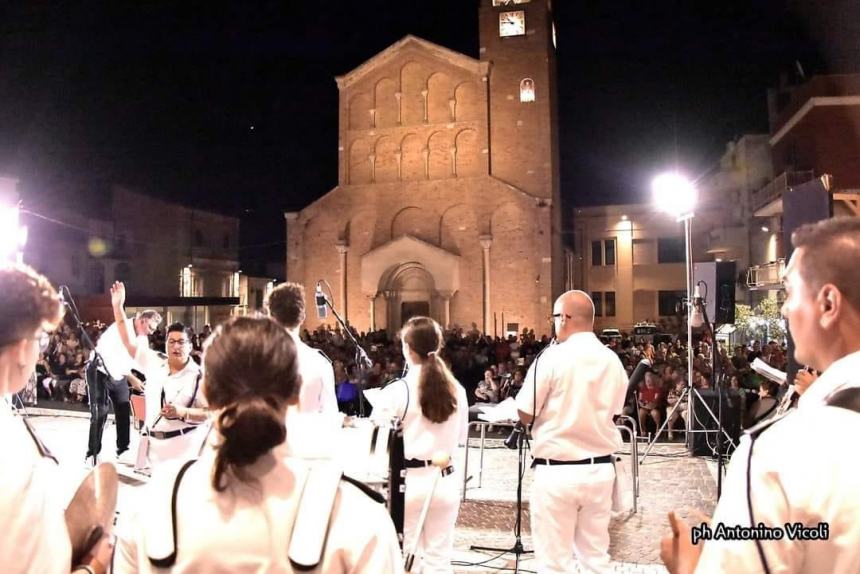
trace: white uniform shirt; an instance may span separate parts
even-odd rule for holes
[[[829,523],[829,540],[820,541],[782,540],[763,540],[762,545],[771,572],[859,572],[860,565],[860,460],[847,450],[860,429],[860,415],[841,408],[827,407],[824,402],[837,390],[860,386],[860,353],[856,352],[833,363],[801,397],[798,407],[763,431],[755,443],[752,457],[751,494],[754,521],[772,527],[798,522],[814,527],[821,522]],[[723,494],[714,513],[712,531],[720,523],[729,526],[750,526],[746,475],[751,441],[749,435],[744,435],[732,458],[724,483]],[[751,541],[710,540],[706,542],[696,572],[704,573],[728,571],[754,572],[763,570],[755,543]]]
[[[337,399],[335,392],[335,382],[332,364],[317,350],[307,345],[298,338],[293,338],[296,344],[299,370],[302,379],[298,409],[301,412],[321,412],[334,413],[338,411]]]
[[[50,574],[69,571],[71,564],[71,545],[65,522],[63,507],[55,497],[63,480],[54,462],[41,456],[32,438],[19,417],[14,415],[4,397],[0,397],[0,438],[2,442],[2,462],[0,466],[0,519],[3,525],[3,533],[0,537],[0,570],[4,573],[23,573]]]
[[[798,400],[798,408],[804,408],[808,406],[825,404],[828,398],[837,391],[850,386],[857,386],[857,376],[860,372],[860,350],[845,356],[834,362],[830,366],[820,377],[813,382],[807,390]]]
[[[169,431],[182,429],[191,425],[179,419],[159,418],[162,405],[161,400],[163,391],[164,405],[171,404],[183,407],[204,408],[208,406],[200,386],[199,376],[202,369],[190,358],[183,369],[175,373],[170,373],[167,358],[146,346],[139,346],[135,359],[146,378],[145,400],[146,408],[146,425],[150,430]]]
[[[291,457],[286,445],[282,444],[245,469],[256,481],[243,484],[235,481],[223,492],[217,492],[210,486],[215,452],[208,447],[199,460],[188,469],[181,482],[177,499],[178,544],[177,561],[170,571],[174,573],[293,572],[288,556],[288,548],[301,494],[296,487],[308,471],[309,463]],[[340,481],[321,564],[310,572],[330,574],[365,574],[398,573],[403,571],[403,561],[393,524],[384,505],[373,500],[353,485]],[[142,497],[139,515],[125,524],[125,528],[119,535],[114,566],[114,573],[164,571],[151,566],[147,554],[147,542],[154,532],[163,532],[166,528],[155,517],[157,513],[169,515],[176,467],[171,463],[156,472]]]
[[[626,373],[618,356],[608,348],[590,331],[572,334],[565,342],[548,347],[530,367],[516,400],[518,410],[530,415],[535,412],[536,417],[532,432],[534,439],[532,450],[536,458],[563,460],[578,460],[612,454],[622,446],[621,436],[613,421],[613,416],[622,412],[628,381]]]
[[[96,349],[103,359],[110,376],[117,381],[130,374],[132,369],[138,366],[129,354],[120,337],[117,325],[113,323],[101,334],[96,345]],[[132,319],[125,320],[130,339],[134,337],[138,349],[150,347],[148,339],[145,335],[136,335]]]
[[[422,414],[420,403],[419,388],[420,366],[411,366],[403,380],[392,382],[381,391],[378,407],[374,408],[374,418],[383,417],[403,417],[404,453],[406,459],[431,460],[436,453],[443,452],[452,457],[458,446],[466,443],[468,428],[468,402],[465,389],[458,383],[456,384],[457,410],[443,423],[433,423]]]

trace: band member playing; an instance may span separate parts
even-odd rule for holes
[[[114,316],[120,338],[129,356],[140,366],[147,381],[145,394],[146,414],[146,440],[141,441],[142,448],[148,451],[137,457],[140,463],[146,457],[150,466],[168,459],[182,459],[195,457],[204,440],[196,431],[197,424],[207,419],[206,402],[200,389],[201,373],[200,367],[189,357],[192,349],[191,335],[182,323],[173,323],[168,327],[165,342],[166,357],[131,338],[124,317],[125,285],[116,281],[111,288],[111,299]]]
[[[64,518],[63,501],[57,499],[58,487],[64,479],[57,470],[56,462],[23,418],[13,414],[10,407],[11,395],[22,390],[34,369],[39,356],[47,347],[50,333],[62,319],[62,306],[58,295],[47,279],[25,266],[9,266],[0,269],[0,398],[0,441],[3,461],[0,465],[0,519],[3,525],[3,534],[0,538],[0,571],[14,574],[28,572],[52,573],[69,571],[72,557],[71,543]],[[81,571],[103,573],[110,558],[112,546],[106,537],[99,545],[97,555],[89,558]]]
[[[609,572],[609,529],[615,473],[610,457],[622,444],[620,433],[613,423],[613,417],[622,412],[628,381],[623,365],[615,353],[603,345],[593,332],[594,306],[589,296],[581,291],[567,291],[556,300],[552,314],[558,344],[547,348],[530,367],[516,402],[520,418],[525,425],[533,422],[534,479],[530,505],[532,530],[538,572],[558,574],[576,571],[574,553],[585,572]]]
[[[379,409],[374,409],[374,416],[391,416],[402,417],[406,475],[404,530],[404,543],[410,546],[413,542],[420,511],[440,469],[432,464],[432,459],[442,453],[452,459],[457,447],[466,443],[468,428],[468,403],[465,389],[459,384],[439,355],[443,342],[442,328],[433,319],[425,317],[412,317],[401,330],[402,352],[408,364],[408,371],[403,381],[390,383],[382,392]],[[459,508],[459,481],[450,468],[443,469],[443,476],[437,484],[420,539],[419,554],[423,554],[423,573],[451,573],[454,530]]]
[[[288,282],[275,287],[266,298],[265,307],[270,317],[283,327],[296,343],[301,378],[302,382],[298,406],[298,410],[306,413],[323,412],[338,413],[334,373],[331,362],[319,351],[301,341],[299,333],[306,316],[305,307],[305,288],[297,283]]]
[[[295,572],[289,557],[295,537],[308,537],[307,545],[322,544],[321,560],[309,571],[331,573],[402,573],[402,559],[393,525],[384,506],[371,498],[360,486],[341,478],[339,470],[334,476],[329,507],[321,507],[323,497],[304,497],[319,484],[309,479],[310,463],[292,457],[285,442],[287,407],[298,400],[300,382],[295,341],[282,328],[268,318],[235,317],[217,328],[204,345],[204,382],[202,388],[210,407],[216,411],[212,436],[199,460],[184,463],[180,470],[165,464],[157,469],[144,494],[138,518],[127,523],[131,530],[121,535],[114,564],[115,573],[164,571],[199,572]],[[328,519],[312,521],[323,525],[317,536],[296,526],[297,510],[308,502]]]
[[[94,463],[102,448],[102,436],[109,409],[109,399],[113,403],[115,412],[117,457],[129,449],[130,428],[129,380],[136,365],[120,338],[117,322],[107,328],[98,339],[95,356],[88,366],[86,372],[91,416],[88,448],[86,459],[92,457]],[[153,310],[145,310],[135,315],[134,319],[128,319],[123,316],[121,322],[135,338],[135,346],[148,347],[148,336],[155,332],[162,319],[159,313]]]

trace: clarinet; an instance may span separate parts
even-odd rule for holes
[[[390,437],[389,450],[389,467],[388,488],[389,494],[387,506],[394,525],[401,548],[403,547],[404,539],[405,493],[405,464],[403,430],[401,420],[396,420]]]

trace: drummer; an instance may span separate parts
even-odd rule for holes
[[[402,351],[409,368],[404,380],[391,383],[383,389],[378,401],[380,407],[374,409],[374,417],[389,415],[402,418],[406,474],[404,530],[404,544],[411,546],[415,538],[420,511],[440,469],[431,462],[441,454],[452,459],[457,447],[466,443],[468,424],[468,404],[466,391],[454,377],[439,355],[443,341],[441,326],[432,319],[427,317],[412,317],[401,330]],[[437,483],[419,541],[419,553],[423,553],[423,573],[453,573],[451,562],[454,530],[459,508],[458,480],[450,465],[442,470],[443,476]]]
[[[145,394],[147,438],[139,443],[144,452],[138,454],[138,468],[157,464],[165,460],[191,458],[196,456],[204,440],[204,430],[198,430],[198,424],[207,420],[207,404],[200,389],[201,369],[191,358],[190,353],[192,349],[191,335],[182,323],[174,323],[168,327],[165,340],[166,356],[138,343],[130,337],[126,326],[124,305],[126,293],[123,282],[115,282],[111,288],[111,300],[114,316],[122,342],[129,354],[142,369],[147,381]]]
[[[383,505],[372,499],[361,485],[349,482],[336,467],[328,507],[322,505],[323,496],[305,498],[307,491],[316,491],[311,463],[292,457],[285,442],[287,406],[296,403],[300,384],[294,340],[279,326],[268,318],[235,317],[218,327],[204,345],[204,393],[214,410],[213,436],[199,459],[183,465],[165,465],[157,469],[143,496],[139,517],[127,523],[129,530],[121,536],[114,564],[114,572],[162,572],[168,569],[184,572],[295,572],[291,552],[297,541],[315,548],[323,544],[317,567],[308,569],[313,572],[370,574],[402,572],[402,559],[392,522]],[[315,521],[324,528],[296,528],[297,511],[307,502],[316,519],[323,513],[329,518]]]
[[[34,369],[40,353],[45,351],[52,331],[62,318],[63,310],[58,294],[46,279],[25,265],[0,267],[0,401],[0,442],[2,446],[0,470],[0,516],[4,529],[0,542],[0,569],[3,573],[46,572],[68,572],[71,565],[71,545],[64,517],[62,503],[56,499],[59,484],[63,483],[55,460],[22,418],[13,414],[10,404],[13,395],[23,388]],[[112,547],[106,537],[101,543],[96,557],[90,557],[80,571],[103,573],[109,560]]]

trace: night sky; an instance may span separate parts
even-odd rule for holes
[[[0,170],[21,178],[20,190],[31,206],[57,199],[97,207],[112,182],[151,194],[243,217],[243,266],[253,271],[256,261],[283,259],[283,209],[297,210],[329,191],[337,181],[337,91],[333,76],[347,72],[409,32],[476,58],[478,53],[476,0],[283,1],[261,2],[5,2],[0,11]],[[807,75],[851,69],[856,51],[858,1],[832,0],[823,13],[812,0],[620,1],[554,0],[558,37],[559,102],[563,192],[573,205],[644,200],[652,173],[676,164],[695,176],[711,168],[731,139],[748,132],[767,132],[766,88],[777,84],[781,73],[796,82],[798,60]],[[837,39],[853,35],[852,54]]]

